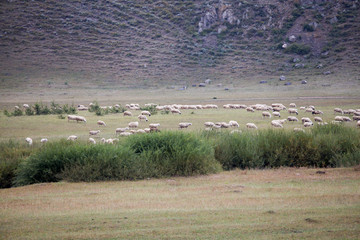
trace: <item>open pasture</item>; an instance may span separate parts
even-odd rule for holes
[[[250,105],[259,103],[270,105],[273,103],[283,103],[288,109],[290,103],[296,102],[299,115],[295,115],[300,121],[298,122],[288,122],[284,124],[284,129],[292,129],[296,127],[303,127],[301,122],[301,117],[309,117],[313,120],[313,114],[300,110],[300,106],[306,106],[313,105],[318,109],[325,113],[319,116],[328,123],[334,120],[335,115],[333,111],[334,107],[339,107],[345,109],[355,109],[360,108],[360,98],[353,96],[328,96],[325,94],[318,97],[295,96],[291,97],[287,91],[283,96],[278,92],[276,98],[273,93],[262,94],[258,92],[254,93],[252,97],[248,93],[240,92],[233,92],[215,99],[212,96],[223,92],[215,92],[215,88],[206,93],[203,89],[191,89],[185,93],[173,90],[165,93],[140,90],[134,90],[124,91],[119,98],[113,96],[107,100],[99,101],[99,105],[109,106],[110,105],[120,104],[123,106],[130,103],[138,103],[143,107],[145,103],[151,102],[162,105],[169,104],[214,104],[218,105],[219,109],[191,109],[181,110],[182,115],[176,114],[162,114],[165,112],[160,111],[148,118],[149,122],[141,121],[139,127],[143,129],[149,126],[149,123],[160,123],[160,130],[178,130],[178,124],[181,122],[190,122],[193,124],[187,129],[183,129],[183,131],[197,131],[205,129],[204,122],[228,122],[233,119],[238,122],[242,131],[246,130],[246,123],[251,122],[256,124],[259,129],[271,128],[270,120],[277,119],[273,115],[271,119],[261,117],[262,111],[248,112],[243,109],[224,109],[222,106],[230,103]],[[68,122],[67,119],[61,119],[56,115],[27,116],[7,117],[1,114],[0,121],[0,141],[11,139],[15,139],[20,140],[30,136],[37,143],[41,138],[45,137],[51,140],[66,138],[70,135],[77,135],[79,139],[88,140],[90,130],[99,130],[102,132],[95,138],[115,138],[115,128],[126,127],[130,121],[138,121],[137,117],[141,111],[137,110],[132,110],[133,116],[125,116],[121,113],[113,114],[112,113],[102,116],[96,116],[95,113],[86,111],[78,111],[77,115],[83,116],[87,119],[87,123]],[[60,102],[76,105],[81,104],[88,105],[93,99],[84,100],[83,94],[79,99],[64,99]],[[26,102],[13,102],[11,103],[3,103],[2,107],[11,111],[15,105],[21,105]],[[286,110],[282,110],[280,119],[286,118],[291,115]],[[107,126],[99,126],[96,124],[98,120],[103,120]],[[344,124],[356,128],[356,122],[350,122]],[[49,105],[50,100],[44,100],[43,103]],[[35,99],[27,103],[36,103]],[[220,131],[232,131],[229,129],[223,129]]]
[[[16,188],[0,190],[0,233],[2,239],[358,239],[360,232],[360,188],[360,174],[351,168],[323,169],[288,168],[268,170],[242,170],[228,171],[212,175],[186,178],[180,177],[165,179],[151,179],[140,181],[102,182],[92,183],[69,183],[63,182],[38,184]],[[326,174],[317,174],[320,169]]]

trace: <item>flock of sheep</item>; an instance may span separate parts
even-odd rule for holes
[[[262,111],[262,118],[278,118],[271,121],[270,125],[276,128],[283,128],[283,125],[287,122],[297,122],[301,120],[304,127],[310,127],[314,125],[313,121],[308,117],[304,117],[299,120],[295,115],[299,114],[295,103],[291,103],[288,109],[282,103],[274,103],[270,106],[265,104],[257,104],[248,106],[243,104],[227,104],[223,105],[223,109],[244,109],[249,112]],[[127,110],[123,112],[123,116],[128,117],[126,116],[132,117],[133,115],[132,111],[141,111],[140,113],[137,117],[138,121],[129,122],[127,127],[117,128],[115,130],[115,136],[128,136],[134,134],[156,132],[154,131],[159,131],[160,123],[150,123],[148,127],[143,129],[137,129],[139,126],[139,122],[143,121],[148,122],[151,115],[150,111],[142,111],[139,104],[126,104]],[[158,111],[166,110],[174,114],[181,114],[181,110],[186,109],[218,109],[218,106],[214,104],[200,105],[179,105],[181,104],[163,105],[163,106],[150,103],[145,105],[145,107],[149,107],[154,106]],[[336,123],[353,121],[357,121],[357,126],[360,127],[360,109],[353,109],[343,110],[339,108],[335,108],[333,113],[338,114],[332,122]],[[211,130],[225,128],[239,128],[240,126],[238,122],[234,120],[227,122],[212,122],[208,121],[204,123],[205,130]],[[302,111],[310,113],[313,115],[320,115],[324,113],[313,106],[303,107],[298,108]],[[73,121],[86,123],[85,117],[76,115],[67,115],[68,122]],[[97,135],[102,131],[98,130],[89,130],[89,142],[95,144],[97,143],[93,137]],[[111,138],[107,139],[103,138],[99,142],[104,143],[112,144],[118,140],[118,138]],[[327,124],[320,116],[316,116],[312,119],[319,124],[323,125]],[[187,128],[193,124],[189,122],[180,122],[178,126],[181,129]],[[246,123],[246,127],[250,129],[257,129],[256,123]],[[100,127],[106,127],[106,123],[100,119],[96,124]],[[288,115],[291,115],[281,120],[281,113],[287,110]],[[78,111],[88,110],[88,108],[83,105],[78,105]],[[66,139],[70,141],[74,141],[79,137],[72,135]],[[30,137],[25,139],[28,144],[32,145],[33,141]],[[304,128],[294,128],[294,131],[304,131]],[[49,140],[45,138],[41,139],[41,143],[45,143]],[[342,116],[345,114],[352,115],[353,120],[348,116]],[[238,130],[234,130],[230,133],[241,132]],[[115,105],[114,108],[120,108],[120,105]],[[112,108],[112,106],[100,107],[103,108]],[[92,104],[94,103],[90,103],[89,108]]]

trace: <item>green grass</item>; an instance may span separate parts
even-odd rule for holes
[[[352,169],[325,169],[326,174],[316,174],[317,169],[295,169],[283,168],[274,170],[253,170],[224,172],[219,174],[199,177],[143,180],[137,181],[85,183],[68,183],[64,182],[34,185],[17,188],[0,190],[0,231],[3,239],[129,239],[339,239],[357,239],[360,233],[358,221],[360,208],[359,195],[360,175]]]

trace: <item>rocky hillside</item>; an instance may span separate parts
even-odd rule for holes
[[[18,85],[57,84],[87,85],[93,87],[152,86],[195,83],[210,78],[234,83],[257,76],[274,77],[284,74],[309,75],[347,71],[358,71],[360,64],[360,4],[358,0],[296,0],[292,1],[278,0],[256,0],[250,1],[240,0],[194,0],[136,0],[75,0],[63,1],[39,0],[33,1],[1,0],[0,8],[0,87],[17,87]]]

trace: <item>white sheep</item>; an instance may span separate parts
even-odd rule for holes
[[[295,122],[300,121],[294,116],[288,116],[287,120],[290,122],[291,122],[294,121],[292,122],[297,121]]]
[[[146,133],[150,133],[151,132],[151,128],[144,128],[144,130]]]
[[[93,144],[96,144],[96,141],[92,138],[90,137],[88,141]]]
[[[311,122],[304,122],[303,126],[304,124],[304,127],[309,127],[313,126],[313,123]]]
[[[305,106],[301,106],[300,109],[301,110],[306,110],[306,107]]]
[[[280,112],[276,111],[274,111],[273,114],[274,117],[281,117],[281,116]]]
[[[290,105],[288,105],[292,108],[296,108],[296,104],[294,103],[290,103]]]
[[[138,117],[139,121],[144,120],[147,122],[148,120],[149,119],[145,116],[147,115],[141,115],[141,113]]]
[[[177,109],[173,108],[169,111],[171,111],[171,113],[176,114],[181,114],[181,111]]]
[[[301,117],[302,123],[308,122],[312,122],[310,118],[306,117],[303,117],[302,119]]]
[[[141,115],[144,115],[151,116],[151,113],[148,111],[143,111],[142,110]]]
[[[130,132],[122,132],[121,131],[120,136],[129,136],[133,134]]]
[[[70,120],[74,120],[78,122],[85,122],[86,124],[86,120],[85,117],[81,116],[72,115],[68,115],[67,117],[68,119],[68,123]]]
[[[335,116],[335,121],[343,122],[344,121],[342,116]]]
[[[116,128],[115,132],[116,136],[118,133],[126,132],[124,131],[129,130],[129,127],[124,127],[126,128]]]
[[[357,122],[357,127],[360,127],[360,120],[358,121]]]
[[[23,108],[27,109],[31,107],[27,104],[23,104]]]
[[[100,133],[100,130],[90,130],[89,133],[89,135],[96,135]]]
[[[151,130],[156,130],[160,127],[160,123],[153,123],[149,124],[150,131]]]
[[[16,109],[14,110],[19,110],[21,108],[18,106],[13,107]]]
[[[294,128],[294,131],[297,132],[304,132],[305,134],[305,130],[301,128]]]
[[[180,129],[187,128],[193,124],[191,123],[185,122],[181,122],[180,124],[179,122],[179,127]]]
[[[349,117],[343,116],[342,119],[344,122],[351,122],[352,121]]]
[[[276,121],[280,123],[280,124],[284,124],[287,120],[288,119],[277,119],[279,120],[274,120],[272,121]]]
[[[343,114],[343,110],[340,108],[334,108],[334,113],[339,113]]]
[[[139,126],[139,122],[130,122],[128,125],[129,128],[137,128]]]
[[[310,112],[311,113],[315,110],[313,108],[309,108],[309,107],[305,109],[305,112]]]
[[[360,116],[360,111],[357,111],[358,109],[356,111],[356,112],[353,113],[354,116]]]
[[[239,127],[239,125],[237,121],[231,120],[230,119],[229,124],[231,127]]]
[[[262,111],[262,116],[263,118],[267,117],[271,118],[271,116],[270,112],[264,111],[263,113]]]
[[[106,123],[104,121],[100,120],[98,120],[97,123],[97,125],[102,126],[106,126]]]
[[[132,116],[132,113],[129,111],[124,111],[123,116]]]
[[[142,129],[138,129],[136,132],[137,134],[141,134],[146,133],[146,131]]]
[[[209,128],[214,127],[215,123],[211,122],[206,122],[204,123],[205,127],[211,127]]]
[[[293,108],[289,108],[288,111],[289,114],[294,114],[298,115],[298,113],[297,109]]]
[[[89,108],[82,105],[81,105],[76,109],[79,111],[87,111],[88,109]]]
[[[71,135],[66,139],[69,141],[75,141],[78,137],[75,135]]]
[[[252,107],[248,107],[247,106],[246,111],[250,112],[254,112],[255,111]]]
[[[354,114],[353,119],[355,121],[356,121],[360,120],[360,116],[355,116]]]
[[[28,136],[25,140],[28,144],[29,145],[31,146],[33,144],[33,140],[29,137]]]
[[[47,138],[43,138],[39,141],[42,143],[43,143],[43,144],[48,142],[48,139]]]
[[[314,121],[317,122],[323,122],[322,118],[320,117],[314,117]]]
[[[277,120],[272,120],[271,123],[272,126],[276,127],[283,128],[283,125]]]
[[[257,126],[253,123],[247,123],[246,126],[248,128],[257,129]]]

